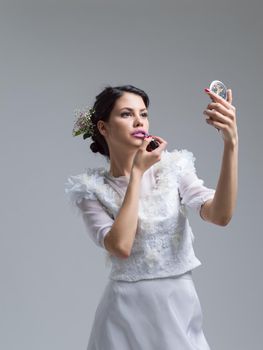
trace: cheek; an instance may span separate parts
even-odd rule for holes
[[[114,136],[118,137],[118,139],[121,139],[123,137],[127,137],[127,134],[131,128],[128,124],[126,121],[126,123],[122,122],[118,122],[120,123],[116,123],[112,128],[111,134]]]
[[[126,132],[132,128],[132,126],[131,121],[125,120],[123,120],[121,121],[115,125],[115,132],[117,133],[121,133]]]

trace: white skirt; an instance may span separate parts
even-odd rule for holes
[[[192,270],[186,273],[178,276],[171,276],[163,278],[148,279],[132,282],[109,280],[106,286],[96,310],[89,340],[87,350],[200,350],[210,350],[209,346],[202,330],[202,312],[200,303],[192,277]]]

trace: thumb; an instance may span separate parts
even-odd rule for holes
[[[227,89],[227,101],[231,104],[233,99],[232,94],[232,89]]]
[[[145,148],[146,148],[148,144],[149,144],[152,139],[152,137],[153,136],[149,135],[143,139],[143,144],[141,145]]]

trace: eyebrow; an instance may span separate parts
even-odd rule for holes
[[[126,109],[131,110],[132,112],[133,109],[128,107],[124,107],[119,110]],[[146,108],[142,108],[144,109],[140,109],[141,111],[146,110]]]

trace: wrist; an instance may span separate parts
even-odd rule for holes
[[[132,178],[137,178],[141,179],[143,175],[143,172],[139,169],[135,167],[134,166],[131,170],[131,178],[134,177]]]
[[[237,149],[238,147],[238,138],[237,138],[234,140],[228,141],[224,143],[225,148],[227,148],[233,150]]]

